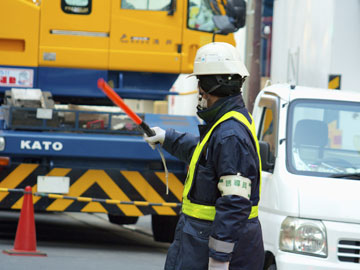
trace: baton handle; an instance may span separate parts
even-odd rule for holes
[[[156,134],[153,129],[152,129],[148,126],[146,122],[142,121],[140,125],[139,125],[140,127],[148,137],[151,137],[156,135]]]

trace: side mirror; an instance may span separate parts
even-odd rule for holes
[[[273,163],[274,158],[270,151],[270,146],[268,142],[263,141],[259,141],[260,153],[261,160],[262,166],[262,170],[272,172],[274,168],[274,161]]]
[[[218,1],[214,0],[210,0],[217,11],[222,15],[217,15],[213,16],[214,25],[220,30],[216,33],[225,34],[232,33],[245,26],[246,20],[246,4],[245,0],[232,0],[222,1],[226,14],[221,14],[219,6]]]
[[[227,34],[232,33],[236,31],[237,30],[236,28],[231,22],[228,16],[216,15],[215,16],[214,14],[213,19],[215,26],[220,30],[216,33]]]

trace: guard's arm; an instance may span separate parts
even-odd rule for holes
[[[174,156],[187,163],[190,163],[193,152],[194,151],[196,146],[199,141],[199,137],[189,133],[182,133],[177,131],[173,129],[166,129],[165,139],[162,145],[165,150]]]

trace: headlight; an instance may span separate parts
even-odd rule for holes
[[[316,256],[323,257],[327,257],[327,240],[326,231],[325,227],[321,221],[312,220],[308,219],[302,219],[287,217],[283,222],[281,226],[280,239],[280,250],[285,251],[299,253]]]
[[[0,137],[0,151],[4,151],[5,147],[5,138],[4,137]]]

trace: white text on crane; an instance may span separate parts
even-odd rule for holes
[[[63,145],[61,142],[41,141],[21,140],[20,147],[20,149],[31,150],[42,150],[47,151],[51,150],[56,151],[60,151],[63,149]]]

